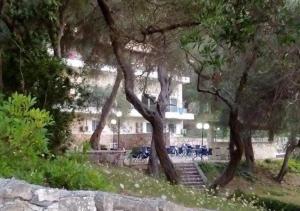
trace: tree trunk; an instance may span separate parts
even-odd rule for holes
[[[90,139],[90,142],[92,149],[97,150],[99,150],[99,147],[101,134],[106,124],[107,119],[112,107],[117,95],[121,82],[123,78],[123,75],[121,71],[117,71],[117,75],[115,81],[110,95],[106,100],[102,108],[101,113],[100,120],[97,126]]]
[[[253,148],[251,137],[251,130],[246,130],[244,133],[243,141],[244,143],[245,157],[247,170],[251,173],[253,173],[255,165],[254,153]]]
[[[159,170],[158,157],[156,152],[154,139],[152,137],[151,144],[151,154],[149,158],[148,167],[149,174],[156,178],[160,177],[159,176]]]
[[[0,92],[3,91],[4,87],[3,78],[3,71],[2,66],[3,68],[2,63],[3,63],[2,56],[2,49],[0,49]]]
[[[278,182],[282,182],[282,181],[288,170],[288,163],[290,156],[295,149],[296,147],[300,147],[300,141],[298,141],[298,144],[296,140],[292,138],[292,140],[291,138],[287,144],[287,146],[286,151],[283,163],[279,173],[278,174],[275,179]]]
[[[274,140],[275,133],[274,132],[272,129],[269,129],[268,132],[268,141],[272,143]]]
[[[243,143],[241,139],[240,132],[241,132],[240,123],[238,120],[238,112],[236,111],[231,111],[230,114],[229,122],[230,132],[230,138],[229,147],[230,159],[228,165],[225,170],[219,178],[218,177],[214,183],[213,182],[212,188],[215,188],[219,186],[223,187],[229,183],[233,178],[235,174],[237,168],[241,160],[243,153]]]
[[[157,115],[156,115],[151,123],[153,130],[153,134],[152,134],[155,147],[160,163],[168,181],[169,181],[173,184],[177,184],[178,182],[178,176],[174,166],[168,154],[165,146],[165,142],[163,128],[163,122],[162,118]]]
[[[134,83],[136,79],[133,68],[128,59],[128,55],[127,57],[124,50],[124,44],[120,38],[120,32],[116,25],[112,15],[110,9],[104,0],[97,0],[100,9],[102,13],[106,23],[110,30],[110,37],[112,44],[113,50],[120,68],[124,74],[125,90],[126,98],[143,117],[151,123],[153,130],[152,137],[154,141],[157,154],[159,158],[161,166],[163,169],[167,179],[173,184],[177,184],[178,180],[177,174],[173,165],[167,153],[165,146],[163,128],[163,115],[164,111],[159,104],[155,110],[150,109],[145,105],[144,105],[134,92],[135,87]],[[158,77],[160,82],[161,83],[163,82],[164,85],[161,84],[161,88],[160,96],[166,100],[166,98],[161,94],[168,94],[170,86],[166,86],[169,81],[166,77]],[[162,74],[162,72],[158,71],[158,75]],[[164,76],[168,76],[166,73]],[[160,102],[162,100],[157,100]]]

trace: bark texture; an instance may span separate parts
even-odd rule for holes
[[[3,76],[3,67],[2,69],[3,65],[2,67],[3,62],[2,57],[2,49],[0,49],[0,92],[4,89]]]
[[[116,98],[121,82],[123,78],[123,75],[121,71],[117,71],[117,75],[111,92],[109,96],[106,100],[101,110],[101,113],[99,122],[97,126],[90,139],[90,144],[93,150],[98,150],[100,149],[100,140],[101,134],[106,124],[108,116],[112,108],[114,102]]]
[[[289,140],[288,144],[287,144],[285,156],[283,161],[282,166],[278,174],[275,179],[278,182],[283,182],[281,181],[285,178],[284,177],[288,171],[288,162],[290,157],[294,150],[298,147],[300,147],[300,140],[297,141],[292,139],[290,140]]]
[[[156,178],[160,177],[159,176],[159,167],[158,158],[155,145],[155,142],[152,136],[151,145],[151,154],[149,158],[148,167],[149,174]]]
[[[254,172],[255,165],[255,161],[253,147],[251,137],[251,130],[245,130],[243,136],[244,147],[245,155],[246,165],[247,169],[250,173]]]
[[[168,181],[172,183],[178,183],[178,176],[174,166],[167,152],[167,150],[165,146],[163,127],[163,123],[160,118],[161,117],[155,117],[153,122],[151,122],[151,124],[153,128],[153,134],[152,134],[158,158],[159,158],[160,164],[166,176]]]
[[[273,142],[274,140],[275,133],[274,132],[272,129],[269,129],[268,132],[268,140],[269,142]]]
[[[223,187],[229,183],[233,178],[235,174],[237,168],[241,160],[243,154],[243,150],[244,148],[240,133],[241,133],[241,125],[239,121],[238,120],[238,113],[231,110],[229,119],[230,137],[229,150],[230,160],[225,170],[220,177],[216,179],[212,186],[212,188],[214,188],[219,187],[217,186]]]

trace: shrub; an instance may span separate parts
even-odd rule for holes
[[[14,177],[25,180],[31,183],[43,185],[47,185],[54,187],[72,189],[93,189],[110,190],[112,188],[106,176],[101,171],[96,169],[89,164],[85,155],[73,154],[56,157],[48,152],[47,145],[47,140],[48,133],[46,127],[52,123],[52,119],[47,111],[34,108],[35,102],[35,98],[17,94],[13,94],[8,100],[0,102],[0,177]]]
[[[28,97],[15,93],[5,101],[0,102],[0,148],[1,156],[14,156],[23,159],[33,158],[39,155],[42,155],[47,152],[47,131],[46,126],[51,124],[52,120],[48,112],[37,108],[33,108],[36,99],[29,96]]]
[[[47,161],[43,166],[43,170],[45,178],[45,183],[52,187],[64,188],[69,189],[78,189],[109,190],[113,189],[112,185],[109,182],[106,176],[98,169],[89,164],[87,160],[82,156],[74,156],[67,155],[63,156],[60,156],[55,159],[51,161]]]
[[[300,173],[300,161],[296,159],[290,159],[288,163],[289,167],[289,170],[292,172],[296,173]]]

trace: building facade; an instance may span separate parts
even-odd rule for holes
[[[173,77],[172,86],[172,92],[169,99],[169,105],[165,114],[166,119],[165,132],[172,137],[182,137],[185,133],[184,122],[194,120],[194,114],[188,112],[184,106],[182,93],[183,85],[190,82],[189,77],[178,77]],[[101,107],[98,107],[91,105],[83,109],[77,110],[75,112],[76,117],[72,125],[71,131],[76,140],[88,140],[96,128],[101,112]],[[127,114],[120,119],[120,133],[125,135],[132,134],[132,138],[136,134],[145,134],[145,138],[152,130],[150,123],[145,120],[132,106]],[[116,68],[109,66],[102,66],[101,70],[85,81],[92,87],[104,87],[113,86],[116,75]],[[157,73],[153,72],[147,76],[148,83],[147,88],[147,95],[156,100],[160,91],[160,86],[157,79]],[[101,144],[111,146],[114,142],[113,135],[117,133],[115,125],[108,121],[107,124],[102,133]],[[137,87],[135,91],[140,100],[149,107],[153,106],[152,101],[148,98],[143,97],[142,91]],[[71,66],[75,66],[80,63],[78,58],[68,58],[67,63]],[[140,77],[146,77],[141,75],[143,74],[143,70],[136,69],[135,74]],[[122,89],[121,85],[120,89]]]

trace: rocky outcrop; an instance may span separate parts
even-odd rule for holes
[[[55,210],[64,211],[195,211],[200,209],[186,208],[167,201],[162,199],[148,198],[139,198],[103,192],[97,191],[71,191],[51,188],[28,184],[26,182],[13,179],[0,179],[0,211],[32,211],[30,210],[39,211],[57,211]]]

